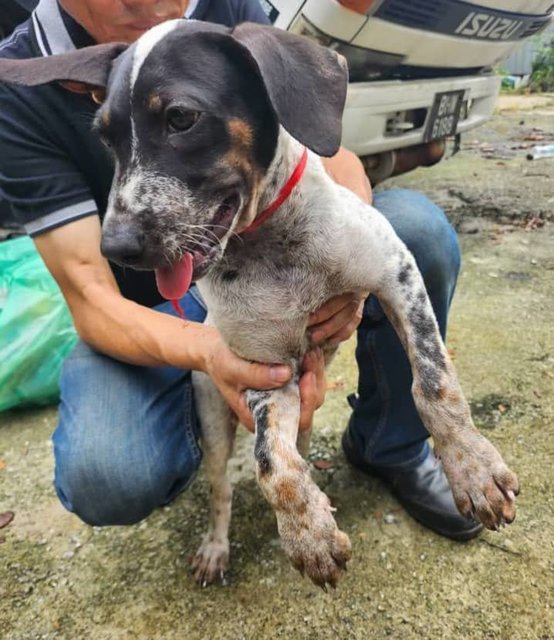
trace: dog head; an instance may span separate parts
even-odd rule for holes
[[[36,61],[0,61],[0,80],[29,84],[61,80],[107,87],[106,99],[98,110],[94,125],[103,141],[113,150],[115,173],[102,231],[102,251],[110,260],[139,269],[156,269],[162,295],[178,298],[186,280],[201,278],[222,255],[231,234],[248,226],[256,216],[260,185],[276,151],[279,126],[319,155],[333,155],[340,145],[341,119],[346,92],[347,74],[345,61],[333,52],[294,35],[273,28],[246,23],[232,29],[195,21],[173,20],[153,28],[127,49],[118,44],[102,45]]]

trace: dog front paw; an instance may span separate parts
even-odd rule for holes
[[[335,588],[342,574],[346,569],[346,565],[351,556],[351,544],[347,535],[338,528],[333,516],[327,496],[317,489],[319,495],[312,497],[304,513],[284,512],[277,512],[278,527],[281,537],[283,548],[292,565],[303,575],[307,575],[316,585],[326,590],[328,585]]]
[[[204,538],[196,554],[191,562],[191,569],[196,582],[201,586],[205,587],[218,581],[222,586],[226,584],[225,577],[225,573],[228,567],[229,559],[229,539],[221,540],[216,539],[208,532]]]
[[[487,439],[476,431],[471,433],[461,441],[443,446],[439,452],[435,449],[440,456],[458,508],[464,516],[476,518],[488,529],[498,530],[500,526],[511,523],[514,519],[516,514],[515,499],[519,492],[519,485],[516,475],[509,469],[496,449]]]

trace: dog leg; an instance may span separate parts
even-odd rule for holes
[[[247,391],[247,400],[255,421],[256,429],[255,455],[257,464],[257,479],[264,495],[275,511],[283,548],[290,561],[302,574],[306,573],[314,583],[325,589],[328,584],[335,587],[351,555],[351,546],[347,535],[338,529],[328,497],[320,490],[310,477],[308,465],[299,454],[296,445],[300,412],[300,397],[297,383],[290,383],[283,388],[271,391]]]
[[[515,516],[515,497],[519,491],[517,478],[508,468],[495,448],[473,425],[469,407],[458,382],[454,368],[442,340],[430,301],[421,275],[413,257],[385,219],[375,209],[364,207],[357,222],[350,209],[347,224],[353,225],[346,235],[351,241],[347,255],[357,255],[356,261],[349,260],[343,267],[350,286],[373,291],[398,334],[408,355],[413,375],[413,395],[419,414],[434,439],[435,450],[441,459],[457,505],[462,514],[477,517],[487,528],[495,530],[502,524],[511,522]]]
[[[433,311],[415,262],[404,264],[413,264],[408,270],[415,285],[416,294],[408,301],[401,289],[377,294],[382,306],[404,345],[412,365],[413,379],[412,392],[419,414],[433,437],[435,451],[441,459],[457,505],[461,513],[469,517],[476,517],[489,529],[496,530],[503,524],[512,522],[515,517],[515,497],[519,491],[518,479],[508,468],[497,450],[474,426],[469,407],[458,381],[455,370],[441,338]]]
[[[229,559],[229,546],[228,533],[231,514],[232,489],[227,473],[227,464],[232,452],[237,423],[236,418],[207,374],[193,371],[193,378],[196,405],[201,425],[202,445],[204,456],[204,467],[210,486],[210,510],[208,530],[191,564],[192,571],[197,583],[204,587],[216,581],[223,583]]]

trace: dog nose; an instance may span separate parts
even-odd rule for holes
[[[131,265],[139,261],[144,252],[144,235],[131,229],[123,229],[115,232],[107,233],[102,233],[101,246],[101,251],[104,256],[113,261]]]

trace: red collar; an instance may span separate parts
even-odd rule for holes
[[[259,228],[283,203],[288,197],[294,188],[300,181],[306,168],[308,156],[307,149],[304,148],[302,155],[296,167],[288,180],[282,188],[274,201],[255,218],[251,225],[245,228],[240,234],[250,233]]]

